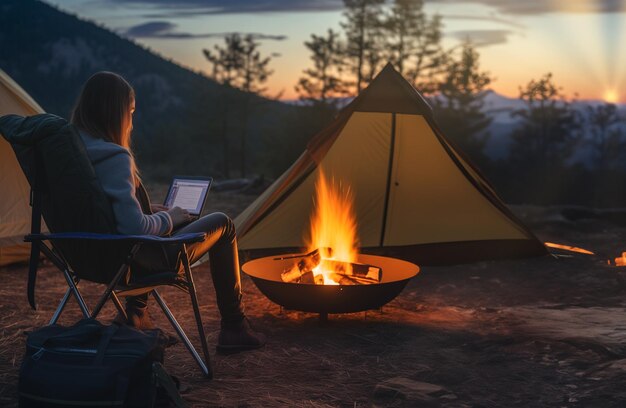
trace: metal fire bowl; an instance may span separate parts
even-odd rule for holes
[[[261,292],[271,300],[287,309],[325,314],[330,313],[348,313],[380,308],[393,299],[402,291],[410,279],[419,273],[419,267],[412,263],[399,259],[363,254],[358,256],[358,262],[377,266],[383,269],[383,278],[381,283],[365,285],[320,285],[282,282],[280,275],[283,271],[294,265],[294,259],[282,260],[274,260],[277,256],[265,257],[249,261],[242,266],[243,272],[250,276]]]

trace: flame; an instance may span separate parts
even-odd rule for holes
[[[560,244],[553,243],[549,242],[544,242],[544,245],[548,247],[553,248],[565,250],[567,251],[580,253],[590,255],[595,255],[594,252],[581,248],[577,247]]]
[[[349,186],[345,188],[333,179],[327,180],[324,173],[320,167],[319,175],[316,185],[316,194],[313,213],[310,222],[310,235],[307,240],[308,252],[319,248],[322,252],[322,259],[330,259],[345,262],[356,262],[358,254],[357,221],[353,209],[353,195]],[[322,274],[325,285],[339,285],[329,276],[336,271],[321,268],[323,263],[312,271],[315,276]],[[331,255],[325,248],[332,248]]]
[[[626,266],[626,252],[622,252],[622,255],[619,257],[615,258],[615,266]],[[610,260],[609,263],[610,265]]]

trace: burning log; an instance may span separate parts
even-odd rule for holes
[[[324,280],[322,275],[314,275],[312,271],[308,271],[303,274],[302,275],[297,283],[308,284],[315,284],[322,285],[324,284]]]
[[[304,275],[310,272],[311,277],[308,277],[304,279],[312,281],[309,283],[314,283],[314,278],[312,272],[312,270],[320,264],[321,260],[320,249],[316,249],[306,254],[277,258],[273,258],[276,260],[281,260],[294,258],[302,258],[291,269],[284,271],[281,275],[281,279],[285,282],[301,282]]]
[[[366,285],[380,283],[372,279],[360,277],[352,275],[348,275],[334,272],[329,275],[330,279],[341,285]]]
[[[341,285],[355,285],[359,284],[357,281],[348,276],[344,274],[336,273],[331,273],[329,277],[334,281],[337,283]]]
[[[321,270],[326,272],[327,276],[338,284],[343,285],[357,285],[379,283],[382,279],[382,269],[372,265],[339,261],[338,260],[322,259],[322,253],[332,256],[332,248],[319,248],[306,254],[292,255],[273,259],[277,260],[294,259],[300,259],[297,263],[290,268],[285,270],[281,275],[282,281],[290,283],[319,284],[324,284],[324,276],[319,273],[316,275],[312,272],[319,266]]]
[[[352,278],[364,281],[368,281],[368,283],[379,283],[382,279],[382,269],[378,267],[371,265],[338,261],[326,259],[322,261],[322,268],[335,272],[339,274],[349,276]]]

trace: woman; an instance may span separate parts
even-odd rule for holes
[[[222,213],[213,213],[190,223],[191,218],[188,212],[180,207],[168,208],[158,205],[151,205],[140,180],[131,149],[132,118],[135,108],[135,97],[133,88],[119,75],[109,72],[100,72],[93,75],[84,85],[72,114],[71,122],[78,128],[99,181],[112,206],[118,233],[123,234],[175,235],[184,233],[207,232],[207,238],[202,242],[189,245],[187,249],[190,262],[194,262],[209,251],[210,267],[221,317],[221,330],[218,339],[218,351],[233,352],[261,347],[265,344],[265,337],[251,329],[243,311],[236,236],[232,220]],[[176,265],[178,248],[143,246],[136,255],[132,273],[148,273],[162,269],[167,265]],[[147,311],[148,295],[127,298],[126,307],[128,318],[127,323],[141,329],[148,329],[154,327]],[[116,321],[122,321],[123,317],[117,316]]]

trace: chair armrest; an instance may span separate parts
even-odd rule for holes
[[[24,237],[24,241],[27,242],[53,240],[72,240],[81,239],[107,241],[123,241],[138,242],[167,243],[191,243],[203,241],[206,237],[206,233],[186,233],[171,237],[164,237],[152,235],[130,235],[108,234],[104,234],[85,232],[65,232],[63,233],[39,234],[29,234]]]

